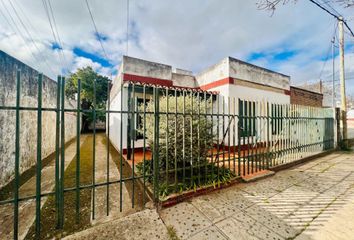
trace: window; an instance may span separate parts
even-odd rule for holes
[[[256,113],[255,115],[256,110],[256,106],[255,102],[239,100],[239,124],[240,122],[239,135],[241,137],[246,137],[255,136],[256,134]]]
[[[276,104],[271,104],[271,123],[272,133],[273,135],[277,135],[281,133],[283,128],[283,110],[281,106]]]

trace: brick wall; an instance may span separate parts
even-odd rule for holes
[[[291,86],[290,89],[290,100],[291,104],[296,104],[300,105],[318,107],[322,107],[323,105],[323,94],[315,92],[310,91],[303,89]]]

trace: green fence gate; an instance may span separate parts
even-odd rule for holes
[[[241,99],[221,96],[216,93],[192,89],[168,88],[131,82],[121,82],[119,101],[110,102],[110,84],[107,84],[108,100],[105,108],[97,108],[95,100],[92,109],[83,109],[78,96],[76,108],[67,108],[65,104],[65,79],[58,76],[56,107],[42,107],[42,74],[37,77],[37,107],[29,107],[21,106],[21,73],[17,72],[16,106],[0,106],[0,110],[16,112],[14,175],[12,183],[13,189],[9,198],[0,200],[0,205],[12,206],[13,239],[20,237],[19,227],[21,211],[19,204],[29,201],[35,201],[34,220],[33,229],[34,235],[27,238],[48,238],[43,233],[43,216],[46,220],[48,215],[43,215],[43,206],[53,199],[54,205],[53,211],[48,213],[55,222],[55,231],[65,228],[66,222],[80,224],[82,215],[89,205],[90,222],[95,221],[97,208],[103,208],[107,216],[118,207],[121,213],[126,208],[144,208],[147,202],[157,203],[187,191],[192,192],[211,186],[215,188],[240,177],[246,177],[282,164],[291,162],[335,148],[335,121],[333,109],[274,103]],[[37,116],[37,154],[35,168],[35,195],[21,196],[22,176],[20,172],[21,157],[20,152],[21,127],[20,120],[22,111],[35,111]],[[51,191],[42,191],[42,173],[46,166],[42,166],[42,143],[43,124],[42,115],[45,111],[55,113],[55,145],[53,162],[55,183]],[[70,145],[65,142],[65,122],[67,113],[76,114],[76,121],[75,156],[70,163],[74,162],[74,174],[66,175],[65,157]],[[81,121],[84,114],[90,115],[93,120],[93,131],[88,135],[92,142],[92,148],[87,156],[81,150]],[[97,143],[96,121],[98,113],[106,115],[106,130],[104,136],[105,151],[96,151]],[[84,179],[82,170],[86,159],[90,164],[90,180],[83,183],[79,180]],[[105,171],[96,171],[97,166],[102,163],[105,154]],[[97,198],[98,189],[105,191],[104,198]],[[74,215],[65,211],[74,205]],[[77,95],[80,96],[81,84],[79,79],[78,84]],[[118,169],[115,177],[111,175],[112,168]],[[66,180],[75,184],[66,186]],[[96,95],[96,82],[94,81],[94,92]],[[70,202],[65,201],[70,194]],[[90,194],[83,194],[84,190]],[[116,196],[117,200],[110,200]],[[73,215],[75,219],[69,219]]]

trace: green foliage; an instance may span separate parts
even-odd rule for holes
[[[182,170],[178,171],[178,178],[176,184],[173,179],[169,179],[167,182],[164,174],[160,174],[159,189],[159,194],[162,199],[173,193],[181,193],[184,191],[194,190],[195,192],[199,187],[206,186],[212,186],[215,188],[222,183],[226,183],[230,182],[234,175],[231,170],[223,167],[218,167],[211,163],[206,163],[206,166],[200,166],[200,171],[199,173],[197,166],[194,171],[195,174],[190,177],[191,173],[190,167],[185,169],[185,176],[187,176],[183,185],[183,179]],[[152,184],[153,178],[152,174],[153,172],[152,160],[146,160],[143,162],[138,163],[136,166],[139,174],[143,175],[143,169],[144,162],[145,164],[145,179]],[[197,174],[200,173],[200,175]]]
[[[78,79],[82,80],[81,81],[81,93],[80,97],[81,101],[81,109],[92,109],[94,101],[94,81],[96,81],[96,109],[105,109],[105,106],[107,98],[107,85],[109,81],[107,77],[100,75],[94,71],[91,67],[85,67],[79,69],[74,73],[73,73],[67,78],[65,87],[66,95],[71,98],[74,98],[78,91]],[[93,121],[93,113],[83,113],[83,121],[84,125],[83,128]],[[96,119],[98,120],[105,121],[105,113],[98,111],[96,114]]]
[[[161,169],[167,168],[171,169],[175,167],[175,158],[177,161],[177,167],[188,166],[197,164],[202,165],[207,162],[208,151],[212,149],[213,139],[213,135],[211,130],[212,126],[212,120],[202,115],[206,112],[206,109],[209,113],[212,106],[211,100],[204,100],[192,95],[186,95],[185,99],[181,96],[177,96],[177,112],[182,113],[184,104],[185,117],[178,113],[177,119],[175,115],[176,108],[176,96],[162,96],[159,100],[159,112],[169,112],[168,119],[166,114],[160,114],[159,127],[159,165]],[[147,142],[152,151],[154,150],[154,143],[153,139],[155,130],[154,123],[154,115],[150,114],[146,114],[146,134]],[[155,104],[151,99],[146,106],[146,112],[154,112]],[[144,111],[144,106],[139,106],[140,111]],[[143,129],[139,129],[138,132],[143,133]],[[167,105],[167,98],[168,100],[168,108]],[[199,110],[201,115],[198,115]]]
[[[210,153],[213,148],[213,140],[215,137],[212,133],[213,124],[211,118],[204,114],[211,112],[212,103],[210,99],[205,99],[199,98],[195,95],[186,95],[184,99],[183,96],[162,96],[159,100],[159,109],[160,113],[159,128],[159,195],[163,198],[172,193],[178,193],[190,190],[197,190],[200,186],[211,185],[215,187],[221,183],[230,181],[233,175],[229,169],[218,167],[214,164],[210,162]],[[147,143],[153,152],[154,150],[155,118],[153,114],[146,114],[146,130],[145,134]],[[147,181],[152,182],[153,165],[151,160],[147,160],[136,165],[138,171],[142,176],[145,165],[145,174]],[[154,112],[155,104],[151,99],[146,106],[146,112]],[[138,107],[140,112],[144,111],[143,105]],[[143,129],[139,129],[139,133],[143,133]],[[174,177],[177,172],[177,182]],[[176,118],[176,109],[178,113]],[[167,118],[166,112],[169,113]],[[183,109],[185,114],[183,115]]]

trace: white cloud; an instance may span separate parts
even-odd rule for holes
[[[306,0],[299,0],[297,4],[289,4],[278,8],[273,17],[267,12],[257,10],[256,1],[226,0],[182,0],[176,1],[164,0],[136,1],[130,0],[130,30],[129,55],[169,64],[198,72],[228,55],[246,60],[250,54],[257,52],[265,53],[265,57],[256,60],[253,62],[291,76],[294,83],[317,79],[322,68],[323,63],[334,29],[334,19]],[[71,71],[77,68],[89,65],[101,73],[109,76],[113,70],[83,56],[77,56],[72,52],[75,47],[104,58],[100,45],[94,34],[94,30],[84,0],[51,0],[56,22],[65,52],[66,63],[62,63],[50,45],[53,39],[48,21],[41,1],[29,0],[11,0],[24,20],[32,35],[40,51],[29,43],[29,48],[38,59],[47,59],[56,74],[64,67]],[[103,43],[111,65],[118,65],[126,49],[126,0],[89,0],[90,5],[100,33],[109,38]],[[14,35],[12,29],[0,13],[0,48],[30,65],[51,76],[55,76],[46,66],[33,60],[30,53],[18,34]],[[295,51],[296,55],[284,61],[274,61],[273,55],[284,51]],[[354,48],[346,54],[346,67],[347,75],[354,74],[352,54]],[[14,13],[8,0],[1,0],[7,5],[0,10],[7,16],[7,8],[17,22],[19,28],[23,30]],[[352,9],[343,9],[336,5],[332,5],[345,16],[352,16]],[[329,62],[324,69],[323,76],[331,75],[331,65]],[[354,88],[349,85],[349,90],[354,94]],[[348,22],[354,29],[354,21]]]

